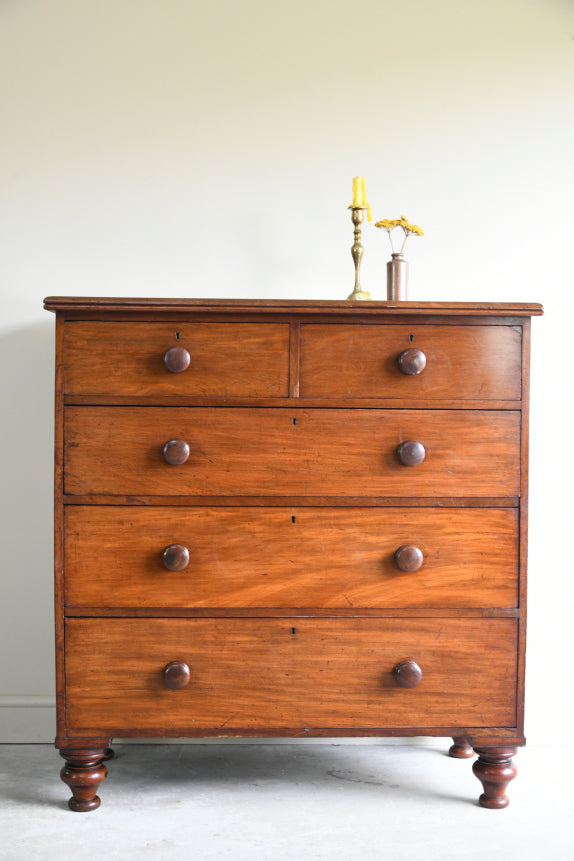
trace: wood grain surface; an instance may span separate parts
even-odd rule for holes
[[[289,325],[284,323],[274,324],[242,323],[202,323],[194,322],[170,323],[137,321],[128,323],[79,321],[66,323],[64,347],[64,389],[66,394],[123,395],[137,394],[141,397],[156,395],[278,397],[288,396],[289,358]],[[190,366],[181,373],[171,373],[164,364],[164,354],[172,347],[185,348],[190,354]]]
[[[66,625],[67,724],[76,733],[96,727],[115,736],[134,729],[217,727],[223,736],[227,727],[294,727],[434,725],[511,726],[515,719],[517,623],[511,619],[289,619],[68,619]],[[421,684],[409,691],[397,685],[392,673],[396,665],[406,659],[415,660],[423,672]],[[184,661],[192,671],[189,684],[179,692],[168,689],[163,682],[164,667],[172,661]]]
[[[67,506],[65,516],[65,599],[67,607],[297,608],[424,608],[515,607],[517,602],[518,550],[518,513],[516,509],[463,509],[248,507],[189,508],[97,506]],[[405,543],[419,547],[423,555],[423,565],[415,572],[401,572],[394,560],[394,552]],[[180,570],[168,571],[161,556],[165,548],[175,544],[189,549],[189,562]]]
[[[543,311],[534,303],[378,302],[48,297],[44,307],[57,313],[55,551],[58,712],[58,743],[71,757],[68,768],[79,768],[81,756],[100,757],[113,737],[449,735],[478,747],[489,770],[494,748],[523,743],[528,447],[529,317]],[[425,456],[417,465],[402,465],[397,450],[404,443]],[[164,445],[169,451],[190,452],[184,463],[165,462]]]
[[[320,496],[517,496],[519,492],[519,413],[514,411],[316,410],[205,408],[66,407],[65,454],[65,494],[122,494]],[[397,446],[405,440],[420,440],[426,449],[425,461],[417,467],[402,466],[397,456]],[[192,451],[187,462],[180,467],[166,464],[161,452],[165,442],[175,438],[187,441]]]
[[[44,308],[51,311],[77,313],[88,315],[100,312],[115,314],[116,319],[123,312],[144,313],[147,318],[173,312],[191,312],[197,315],[203,311],[227,315],[241,310],[253,316],[260,312],[298,314],[317,313],[323,316],[341,313],[360,318],[370,314],[378,316],[409,314],[425,314],[429,316],[452,314],[462,317],[469,315],[476,316],[534,316],[543,314],[542,304],[533,303],[479,302],[361,301],[335,300],[238,299],[186,298],[87,297],[52,296],[44,298]]]
[[[470,398],[519,400],[521,395],[521,326],[476,326],[396,325],[388,324],[366,326],[321,324],[305,324],[301,326],[300,392],[301,398],[362,398],[390,397],[419,399]],[[409,348],[418,348],[426,356],[426,364],[422,373],[407,375],[400,371],[398,357]]]

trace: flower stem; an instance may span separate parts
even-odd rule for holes
[[[406,243],[407,240],[410,232],[403,227],[404,233],[405,233],[405,237],[400,250],[400,253],[403,253]]]

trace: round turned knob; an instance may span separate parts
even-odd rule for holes
[[[394,668],[393,673],[396,683],[400,686],[406,688],[413,688],[419,685],[422,679],[422,671],[418,664],[412,659],[407,659],[398,663]]]
[[[181,571],[188,565],[190,556],[189,550],[186,546],[179,544],[171,544],[164,549],[162,553],[162,561],[165,568],[171,571]]]
[[[403,545],[394,552],[394,561],[396,565],[401,571],[408,572],[413,572],[418,570],[423,564],[423,553],[416,545]]]
[[[397,454],[402,464],[406,466],[413,466],[418,465],[424,461],[426,453],[424,446],[419,441],[405,441],[398,446],[397,450]]]
[[[401,353],[397,360],[400,371],[406,375],[418,375],[425,369],[426,363],[426,355],[421,350],[414,348],[409,348]]]
[[[182,347],[172,347],[165,352],[164,357],[164,364],[169,372],[178,373],[185,371],[189,366],[191,358],[188,350]]]
[[[182,661],[172,661],[163,669],[163,680],[165,685],[172,690],[176,690],[184,688],[190,682],[190,670],[188,665]]]
[[[173,439],[165,443],[163,447],[163,456],[166,462],[172,465],[180,465],[186,462],[190,453],[190,447],[184,440]]]

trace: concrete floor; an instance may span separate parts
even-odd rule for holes
[[[108,764],[109,774],[100,791],[102,806],[93,813],[75,814],[67,809],[68,788],[58,779],[62,759],[50,745],[0,745],[0,860],[5,861],[91,861],[102,859],[170,861],[174,859],[257,861],[324,859],[328,861],[412,861],[445,861],[465,859],[496,861],[573,861],[574,843],[568,773],[559,749],[527,747],[516,756],[520,773],[509,789],[511,804],[506,810],[490,811],[478,807],[479,781],[471,774],[471,761],[446,757],[447,739],[351,744],[174,744],[164,745],[114,744],[116,759]]]

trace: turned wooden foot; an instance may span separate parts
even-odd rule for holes
[[[474,756],[474,751],[466,738],[462,737],[453,737],[454,744],[449,748],[449,756],[456,758],[469,758]]]
[[[60,755],[67,761],[60,773],[61,778],[71,789],[72,795],[68,803],[71,810],[79,812],[87,812],[98,808],[101,802],[96,793],[100,784],[105,778],[108,773],[103,761],[107,749],[83,749],[65,748],[60,751]]]
[[[478,755],[478,759],[473,764],[473,772],[483,784],[484,792],[479,798],[479,804],[485,808],[494,809],[505,808],[510,803],[505,793],[507,785],[517,775],[517,769],[511,759],[516,753],[516,747],[498,746],[500,747],[476,748],[475,751]]]
[[[105,752],[103,757],[103,761],[107,761],[111,760],[115,758],[115,754],[114,750],[110,747],[109,747],[105,749]]]

